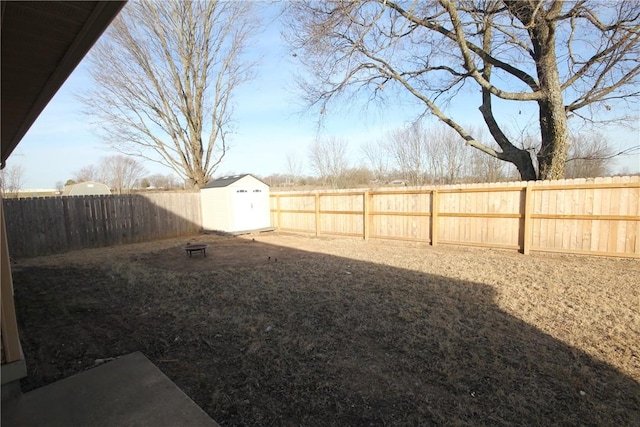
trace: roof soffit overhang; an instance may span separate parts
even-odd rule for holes
[[[2,166],[46,106],[123,7],[126,1],[64,2],[23,2],[1,1],[1,88],[1,156]]]

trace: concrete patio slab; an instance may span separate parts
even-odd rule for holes
[[[2,402],[1,423],[3,427],[24,426],[196,426],[208,427],[219,426],[211,418],[140,352],[135,352],[105,364],[49,385],[24,394],[16,398]]]

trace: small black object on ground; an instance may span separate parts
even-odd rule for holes
[[[198,252],[202,253],[205,258],[206,256],[206,248],[209,246],[206,244],[187,244],[184,248],[189,257],[192,257],[192,253],[194,252]]]

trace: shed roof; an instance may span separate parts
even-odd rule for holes
[[[66,186],[64,190],[63,195],[106,195],[111,194],[109,187],[103,183],[92,181],[83,181],[85,182],[78,183],[71,185]]]
[[[245,177],[249,176],[268,186],[268,184],[256,177],[251,174],[242,174],[238,175],[225,176],[211,181],[209,181],[205,186],[201,187],[204,189],[209,188],[217,188],[226,187]]]

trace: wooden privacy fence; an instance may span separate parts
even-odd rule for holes
[[[446,186],[427,188],[415,188],[271,193],[272,225],[282,231],[307,232],[319,235],[337,235],[424,242],[432,244],[453,244],[515,249],[527,254],[531,251],[541,251],[640,258],[640,176],[608,178]]]
[[[36,256],[63,252],[72,250],[146,241],[195,233],[201,229],[200,193],[152,193],[147,194],[57,197],[10,199],[3,200],[8,242],[11,256],[16,257]]]

